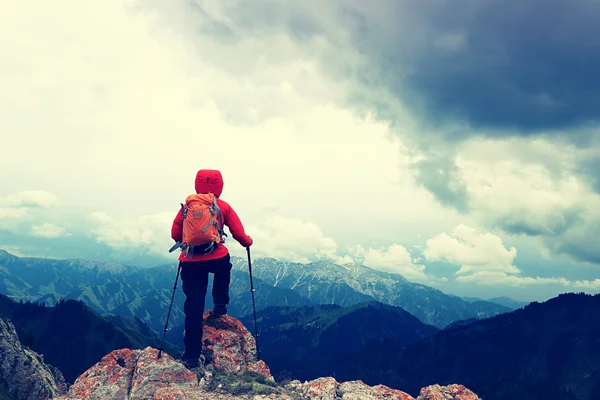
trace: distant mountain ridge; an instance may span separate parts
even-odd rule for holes
[[[314,304],[335,304],[346,306],[372,301],[402,307],[425,323],[439,327],[443,327],[457,320],[472,318],[483,318],[509,311],[507,307],[487,302],[469,303],[430,287],[410,282],[401,276],[378,271],[359,265],[338,265],[328,262],[304,264],[283,262],[268,258],[253,260],[257,309],[275,305],[302,306]],[[60,260],[12,256],[6,252],[0,252],[0,291],[12,298],[44,301],[49,305],[55,304],[61,298],[78,299],[100,313],[112,312],[127,316],[136,316],[148,324],[157,332],[162,332],[170,299],[177,266],[172,264],[151,268],[139,268],[116,263],[98,263],[82,260]],[[246,259],[231,257],[234,268],[232,272],[230,315],[240,317],[252,312]],[[183,294],[180,288],[176,294],[172,315],[172,327],[183,323]],[[207,308],[212,307],[211,296],[207,295]]]
[[[510,308],[514,310],[525,307],[530,303],[528,302],[520,301],[512,299],[508,297],[503,296],[501,297],[497,297],[488,299],[487,301],[496,303]]]
[[[436,381],[442,384],[458,380],[475,391],[485,400],[501,400],[517,398],[525,398],[533,400],[588,400],[597,399],[600,392],[600,295],[589,295],[582,293],[566,293],[542,303],[533,302],[521,309],[486,319],[463,324],[458,323],[440,332],[397,351],[390,347],[382,347],[375,344],[364,348],[365,359],[368,363],[358,363],[363,369],[357,373],[367,383],[377,382],[394,387],[403,387],[409,392],[416,392],[422,382]],[[410,363],[410,369],[396,368]]]
[[[348,306],[370,301],[377,301],[389,305],[400,306],[427,324],[442,328],[455,321],[471,318],[485,318],[510,311],[510,308],[494,303],[484,301],[468,302],[456,296],[446,294],[434,288],[424,285],[410,282],[400,275],[378,271],[367,267],[355,264],[338,265],[327,261],[319,261],[306,264],[279,261],[271,258],[260,258],[253,261],[253,274],[266,283],[278,288],[292,289],[316,304],[333,304]],[[246,259],[232,256],[233,268],[241,271],[247,269]]]
[[[480,298],[474,297],[462,297],[460,298],[468,302],[473,303],[480,301],[485,301],[501,305],[507,307],[512,310],[515,310],[523,307],[529,304],[529,302],[521,301],[516,300],[505,296],[496,297],[485,300]]]
[[[154,330],[162,333],[171,297],[177,269],[177,265],[166,265],[150,268],[141,268],[112,263],[98,263],[82,260],[60,260],[14,256],[4,251],[0,251],[0,292],[13,299],[22,299],[54,305],[61,299],[71,299],[80,300],[100,314],[111,313],[126,316],[134,316],[145,322]],[[256,305],[258,309],[274,305],[303,306],[313,303],[292,290],[272,287],[256,277],[254,284],[260,295],[256,296]],[[228,310],[232,316],[241,316],[250,313],[252,309],[247,272],[233,271],[230,289],[231,304]],[[183,306],[184,298],[179,281],[171,316],[171,327],[183,323]],[[213,283],[209,283],[206,308],[212,308],[212,298],[209,294]]]

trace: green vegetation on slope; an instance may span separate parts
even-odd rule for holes
[[[581,293],[560,295],[543,303],[534,302],[519,310],[468,324],[455,326],[397,352],[373,343],[364,348],[364,361],[360,373],[367,384],[380,383],[405,390],[415,396],[420,388],[433,382],[441,384],[462,383],[486,400],[501,400],[513,398],[525,398],[533,400],[596,400],[600,391],[600,295],[591,296]]]
[[[362,360],[362,350],[365,346],[392,343],[399,348],[438,332],[437,328],[423,323],[401,308],[382,304],[377,302],[369,302],[347,307],[332,305],[321,305],[297,308],[273,307],[261,311],[257,314],[260,336],[261,354],[275,375],[280,379],[291,377],[302,380],[313,379],[322,376],[334,376],[341,380],[361,379],[357,362],[373,365],[369,360]],[[250,315],[241,319],[248,329],[254,331],[254,318]]]
[[[13,400],[13,398],[9,391],[8,387],[5,381],[0,376],[0,400]]]

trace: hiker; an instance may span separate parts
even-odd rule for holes
[[[184,305],[185,323],[184,338],[185,350],[182,357],[185,365],[189,368],[198,366],[202,348],[203,316],[208,285],[209,273],[214,273],[212,293],[214,308],[210,317],[217,318],[226,314],[229,301],[229,288],[232,265],[227,247],[223,244],[224,238],[223,225],[227,225],[234,239],[247,248],[253,244],[252,238],[245,233],[243,225],[232,207],[220,198],[224,184],[220,171],[203,169],[197,172],[195,183],[196,194],[214,194],[215,197],[191,195],[186,199],[186,204],[190,205],[185,216],[187,223],[184,227],[184,204],[173,221],[171,236],[177,242],[184,242],[179,259],[181,271],[182,288],[186,298]],[[184,240],[184,235],[188,240],[195,235],[202,238],[202,231],[212,232],[213,241],[205,240],[206,244],[186,247]],[[204,205],[204,209],[193,209],[189,199],[199,197],[215,201]],[[204,219],[200,224],[196,223],[205,215],[212,215],[213,219],[207,224]]]

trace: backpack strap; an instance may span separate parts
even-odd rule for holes
[[[187,208],[183,203],[179,203],[181,204],[182,216],[184,221],[187,215]]]
[[[225,242],[225,238],[227,235],[224,231],[224,226],[223,215],[221,210],[217,202],[217,197],[215,196],[213,200],[213,204],[211,206],[211,213],[216,214],[218,217],[219,223],[217,227],[217,229],[221,238],[222,242]]]
[[[224,231],[224,224],[222,212],[220,209],[218,213],[219,218],[219,222],[220,224],[219,228],[219,232],[221,236],[223,242],[225,242],[225,237],[228,236]]]

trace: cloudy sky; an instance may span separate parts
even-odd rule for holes
[[[61,0],[54,2],[7,1],[0,16],[0,171],[0,247],[16,255],[120,261],[143,266],[172,262],[170,226],[181,201],[192,192],[195,173],[201,168],[221,169],[226,183],[222,197],[234,207],[254,240],[253,255],[303,262],[327,258],[340,263],[352,261],[404,276],[454,294],[487,298],[505,295],[524,300],[543,300],[565,291],[600,293],[600,73],[600,2],[590,0],[509,2],[376,0],[287,1],[115,0],[88,2]],[[233,255],[243,255],[243,249],[231,239],[228,243]]]

